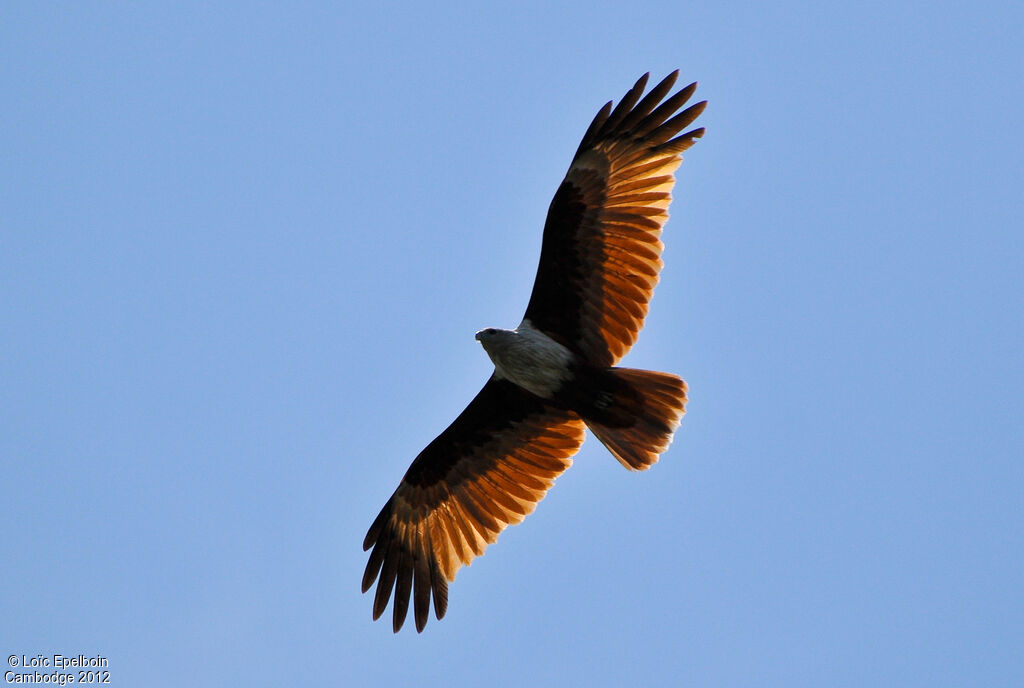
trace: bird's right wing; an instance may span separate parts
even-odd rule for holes
[[[454,580],[457,570],[484,552],[506,526],[520,522],[540,501],[558,476],[568,467],[584,439],[584,423],[574,413],[557,408],[509,382],[492,376],[460,416],[416,457],[396,491],[370,527],[362,547],[372,550],[361,584],[365,593],[379,576],[373,607],[373,619],[379,618],[387,606],[394,588],[393,628],[396,633],[403,624],[412,594],[417,631],[426,625],[432,592],[436,618],[442,618],[447,608],[447,582]]]

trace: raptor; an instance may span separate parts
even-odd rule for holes
[[[536,279],[522,322],[514,329],[486,328],[475,335],[494,364],[494,372],[464,411],[414,459],[398,487],[370,527],[362,546],[371,551],[362,581],[363,593],[377,582],[372,618],[380,618],[394,593],[392,623],[395,633],[402,627],[412,601],[417,631],[424,630],[432,603],[438,620],[447,612],[448,583],[508,527],[531,513],[580,448],[588,427],[620,463],[630,470],[646,470],[666,451],[684,413],[687,387],[676,375],[615,366],[637,340],[662,266],[660,241],[681,156],[704,133],[703,127],[683,132],[703,111],[706,101],[682,109],[697,88],[694,83],[670,95],[679,71],[672,73],[644,95],[649,75],[643,75],[614,108],[609,101],[593,119],[548,210]]]

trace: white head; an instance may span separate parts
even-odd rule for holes
[[[564,346],[558,343],[534,327],[525,319],[516,330],[489,328],[478,331],[475,337],[481,344],[494,364],[497,376],[508,380],[542,398],[550,398],[554,391],[560,388],[564,380],[571,376],[570,365],[574,358],[573,354]]]
[[[476,332],[475,336],[475,340],[483,342],[493,337],[498,331],[496,328],[487,328]]]
[[[514,331],[505,330],[498,328],[486,328],[475,333],[475,339],[480,342],[484,349],[490,354],[498,349],[502,348],[508,342],[510,337],[515,335]]]

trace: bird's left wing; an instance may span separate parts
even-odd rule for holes
[[[454,580],[457,570],[484,552],[506,526],[520,522],[539,503],[558,475],[567,468],[584,439],[584,423],[573,413],[553,406],[509,382],[492,376],[460,416],[416,457],[396,491],[370,527],[362,547],[372,550],[361,584],[365,593],[379,577],[373,607],[374,620],[385,611],[394,588],[393,628],[396,633],[403,624],[412,595],[417,631],[426,625],[432,592],[436,618],[442,618],[447,608],[447,582]]]
[[[678,112],[696,90],[693,83],[666,99],[679,73],[674,72],[643,96],[648,76],[644,75],[612,110],[610,102],[600,111],[585,134],[570,167],[550,205],[545,225],[539,268],[524,319],[588,361],[602,367],[615,365],[634,343],[643,324],[662,265],[660,232],[667,219],[675,173],[683,153],[704,133],[703,127],[682,133],[701,113],[706,103],[701,102]]]

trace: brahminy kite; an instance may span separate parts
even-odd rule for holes
[[[448,583],[508,526],[519,522],[534,509],[583,443],[586,426],[627,470],[646,470],[666,451],[684,412],[687,388],[683,380],[673,374],[615,367],[637,339],[662,265],[660,240],[681,155],[705,132],[702,127],[679,134],[702,113],[705,101],[678,112],[696,90],[693,83],[666,99],[679,74],[675,71],[643,97],[649,74],[640,78],[614,109],[609,101],[592,121],[548,210],[538,271],[524,318],[515,330],[486,328],[475,335],[494,364],[494,373],[464,411],[415,458],[396,490],[371,525],[362,546],[371,552],[361,584],[364,593],[377,581],[372,618],[380,618],[394,590],[393,631],[401,629],[412,597],[417,632],[426,626],[432,595],[435,615],[441,620],[447,609]]]

